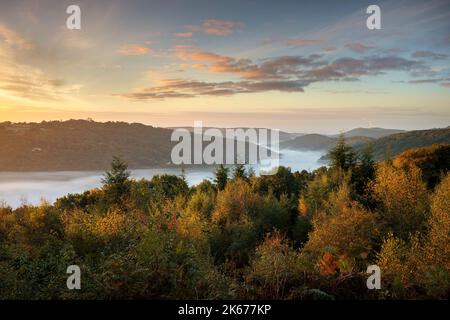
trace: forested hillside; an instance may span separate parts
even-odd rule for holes
[[[140,169],[171,166],[171,151],[178,141],[171,142],[172,129],[158,128],[137,123],[113,122],[104,123],[82,120],[71,120],[62,122],[58,121],[35,123],[0,123],[0,148],[2,152],[0,159],[0,171],[81,171],[98,170],[102,171],[107,169],[113,156],[120,155],[128,164],[130,169]],[[249,147],[248,140],[245,146],[246,154],[240,154],[235,147],[235,158],[248,159]],[[225,134],[222,141],[225,151],[226,141]],[[191,139],[194,140],[194,134],[191,132]],[[206,146],[209,142],[205,141],[202,145]],[[204,138],[199,136],[200,141]]]
[[[16,124],[0,123],[0,146],[1,150],[0,171],[47,171],[70,170],[104,170],[108,167],[113,155],[121,155],[129,164],[130,168],[145,168],[164,165],[170,161],[171,146],[170,141],[171,130],[134,123],[114,122],[101,123],[82,120],[72,120],[64,122],[56,121],[49,122]]]
[[[349,144],[352,144],[357,153],[361,153],[368,148],[372,149],[374,160],[386,160],[394,158],[403,152],[412,148],[430,147],[435,144],[450,144],[450,128],[443,128],[441,129],[421,130],[398,133],[371,140],[366,142],[357,141],[352,143],[352,138],[346,138]],[[321,160],[328,160],[326,155],[321,158]]]
[[[380,160],[396,156],[402,152],[412,148],[416,148],[430,146],[434,144],[450,144],[450,128],[423,130],[411,131],[389,135],[373,141],[372,145],[375,159]],[[366,146],[357,146],[356,150],[361,150]]]

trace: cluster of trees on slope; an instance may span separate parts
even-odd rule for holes
[[[14,124],[6,122],[0,124],[0,146],[2,154],[0,158],[0,167],[2,171],[53,171],[76,170],[104,170],[109,167],[113,155],[120,155],[125,158],[131,168],[146,168],[166,165],[170,160],[170,155],[172,148],[170,138],[172,131],[168,129],[154,127],[136,123],[114,122],[102,123],[84,120],[70,120],[65,122],[57,121],[34,123],[24,123]]]
[[[374,163],[369,149],[358,154],[342,140],[330,153],[331,165],[311,172],[293,172],[288,168],[280,167],[275,175],[257,177],[240,165],[230,169],[219,165],[214,181],[206,180],[194,187],[189,188],[183,176],[160,175],[148,180],[130,180],[126,164],[119,159],[114,159],[111,170],[106,173],[102,188],[63,197],[52,205],[26,206],[13,210],[3,205],[0,212],[0,299],[167,299],[353,299],[448,298],[450,290],[450,202],[449,145],[409,151],[392,161]],[[83,288],[71,291],[66,288],[66,267],[75,264],[81,267]],[[368,290],[366,286],[366,267],[376,263],[382,271],[382,286],[380,290]],[[434,166],[426,166],[425,158],[434,159]]]
[[[386,135],[376,138],[372,138],[357,136],[352,136],[346,139],[347,143],[351,145],[355,150],[357,152],[362,152],[367,148],[371,148],[373,157],[377,161],[387,160],[388,159],[396,156],[410,149],[415,149],[430,146],[434,144],[450,144],[450,128],[444,128],[440,129],[436,129],[422,130],[403,132]],[[340,139],[328,137],[329,141],[326,145],[330,148],[335,147],[339,140]],[[328,155],[325,155],[320,159],[324,161],[328,159]],[[353,132],[359,132],[359,129]]]
[[[0,160],[0,171],[62,171],[107,170],[113,156],[118,155],[125,159],[130,168],[139,169],[173,166],[171,156],[171,152],[178,141],[171,141],[172,129],[158,128],[137,123],[113,122],[102,123],[86,120],[71,120],[67,121],[55,121],[36,123],[0,123],[0,149],[2,153]],[[236,154],[235,158],[248,159],[251,145],[247,140],[245,146],[245,154]],[[202,137],[191,133],[191,140],[198,139],[202,142]],[[227,142],[225,134],[221,142],[225,150]],[[203,141],[203,149],[211,142]],[[264,148],[259,146],[252,146],[256,148]],[[192,149],[195,143],[191,143]]]
[[[450,127],[440,129],[418,130],[393,134],[392,135],[384,136],[369,143],[373,150],[373,157],[377,160],[383,160],[394,157],[407,150],[410,149],[420,148],[430,146],[434,144],[450,144]],[[359,151],[363,150],[368,145],[361,144],[355,145],[355,149]]]

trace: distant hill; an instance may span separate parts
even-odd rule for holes
[[[280,138],[282,148],[298,150],[328,150],[336,144],[340,135],[334,135],[308,134],[292,136],[290,137],[292,138],[283,140]],[[343,133],[347,143],[353,146],[370,142],[376,139],[398,133],[405,132],[404,130],[378,128],[356,128]]]
[[[131,168],[145,168],[163,165],[170,161],[171,146],[170,141],[171,130],[134,123],[114,122],[101,123],[82,120],[72,120],[64,122],[56,121],[49,122],[20,124],[0,123],[0,171],[52,171],[75,170],[103,170],[107,169],[114,155],[121,155],[128,163]]]
[[[306,135],[294,138],[288,141],[282,142],[280,147],[283,148],[298,150],[321,150],[328,149],[333,144],[336,139],[328,136],[317,134],[306,134]]]
[[[280,130],[279,133],[279,138],[280,142],[286,141],[294,139],[299,136],[306,135],[302,133],[292,133]],[[186,129],[191,132],[195,131],[194,130],[194,127],[170,127],[168,128],[172,130],[175,129]],[[258,129],[256,130],[263,129],[268,130],[269,133],[271,129],[265,128],[257,128],[239,127],[231,128],[233,129],[241,129],[245,130],[250,129]],[[227,128],[213,128],[215,129],[219,129],[225,137],[226,129]],[[213,127],[202,127],[203,131],[205,131],[212,128]]]
[[[305,150],[327,150],[331,148],[337,144],[338,138],[336,137],[331,137],[323,135],[317,134],[308,134],[291,139],[280,143],[282,149]],[[373,140],[372,138],[357,136],[347,138],[346,142],[351,145],[355,145],[367,143]]]
[[[356,128],[351,130],[344,133],[344,136],[349,138],[352,137],[366,137],[376,139],[394,134],[398,133],[405,132],[404,130],[394,129],[388,129],[373,127],[375,128]]]
[[[417,148],[430,146],[434,144],[450,144],[450,128],[445,128],[441,129],[419,130],[394,134],[377,139],[372,142],[375,160],[381,160],[390,157],[394,157],[403,152],[411,148]],[[364,146],[364,144],[355,146],[355,150],[361,150]]]
[[[172,149],[178,142],[171,142],[172,129],[154,127],[136,123],[114,122],[101,123],[92,121],[80,120],[58,121],[35,123],[0,123],[0,171],[74,171],[104,170],[108,169],[113,156],[118,155],[126,161],[131,169],[138,169],[171,166],[171,155]],[[247,155],[235,153],[235,159],[248,160],[249,145],[247,141],[246,146]],[[224,139],[222,143],[226,154],[226,144]],[[205,147],[210,142],[204,142]],[[194,154],[192,149],[190,154]]]

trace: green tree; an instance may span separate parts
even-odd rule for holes
[[[358,163],[352,171],[351,176],[351,180],[352,194],[353,198],[368,207],[373,207],[374,205],[373,200],[368,190],[369,183],[374,179],[375,175],[375,162],[373,159],[373,146],[369,143],[361,152],[358,157]]]
[[[128,164],[120,158],[114,155],[111,165],[111,169],[108,171],[106,171],[102,180],[103,188],[113,191],[117,192],[117,195],[121,195],[128,190],[128,184],[130,176],[130,172],[128,170]]]
[[[233,179],[237,179],[248,180],[248,178],[246,172],[245,165],[243,164],[239,164],[238,162],[233,168]]]
[[[331,163],[331,167],[341,169],[346,171],[354,167],[356,162],[356,157],[352,147],[346,144],[344,135],[341,134],[338,141],[337,145],[329,151],[328,156]]]
[[[273,175],[265,175],[260,177],[253,182],[253,186],[256,191],[261,194],[267,194],[271,192],[279,199],[282,195],[286,195],[290,196],[294,194],[297,196],[299,190],[297,181],[295,177],[292,173],[290,168],[279,166],[275,174]]]
[[[154,176],[150,182],[150,187],[153,193],[158,200],[173,199],[178,196],[186,196],[189,192],[189,188],[185,180],[181,177],[173,175],[164,174],[162,175],[158,175]]]
[[[103,188],[107,194],[110,201],[117,203],[121,202],[128,194],[130,189],[130,174],[127,163],[120,158],[114,155],[111,165],[111,169],[104,174],[104,178],[102,180]]]
[[[217,186],[217,189],[220,190],[224,190],[227,184],[228,178],[229,169],[227,168],[222,164],[221,164],[216,168],[215,173],[215,177],[214,181]]]
[[[187,184],[186,171],[186,170],[184,162],[182,162],[181,165],[180,170],[181,168],[181,177]]]

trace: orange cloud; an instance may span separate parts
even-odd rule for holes
[[[179,59],[186,60],[196,61],[209,62],[219,61],[227,58],[217,54],[204,51],[198,49],[192,46],[188,45],[179,45],[175,47],[175,54]]]
[[[227,36],[233,34],[237,30],[243,28],[244,24],[240,22],[229,20],[225,20],[209,19],[204,21],[200,26],[189,26],[188,28],[193,32],[201,32],[207,34],[219,36]]]
[[[246,78],[252,78],[261,76],[261,70],[256,66],[252,64],[251,60],[247,59],[238,59],[204,51],[189,45],[179,45],[175,47],[175,55],[180,59],[188,61],[203,62],[200,64],[196,64],[190,65],[191,68],[198,69],[207,69],[209,73],[234,73]]]
[[[134,45],[123,45],[118,51],[119,54],[124,55],[131,55],[135,56],[148,54],[151,52],[151,48],[145,47],[146,46]]]
[[[208,65],[204,64],[194,64],[192,65],[187,65],[190,67],[194,69],[208,69]]]

